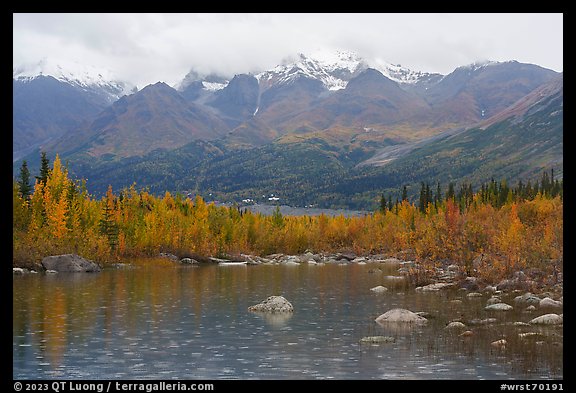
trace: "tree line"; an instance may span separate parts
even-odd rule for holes
[[[530,180],[525,184],[520,179],[515,187],[509,187],[505,179],[498,182],[493,179],[487,184],[483,183],[478,191],[479,197],[479,202],[499,208],[507,204],[535,199],[538,195],[548,198],[558,197],[563,200],[563,179],[554,179],[554,171],[552,167],[549,175],[547,171],[542,172],[542,178],[533,185]],[[435,193],[431,188],[429,183],[422,182],[418,200],[418,208],[423,214],[431,203],[436,209],[440,203],[449,199],[458,204],[459,208],[463,210],[475,202],[475,194],[471,183],[463,183],[456,194],[456,184],[450,181],[445,196],[442,192],[440,182],[437,182]],[[397,197],[393,204],[392,199],[390,192],[387,199],[383,193],[380,198],[379,210],[383,212],[388,211],[398,212],[397,206],[403,201],[408,200],[407,186],[403,186],[401,201]]]
[[[403,252],[418,260],[436,263],[448,260],[469,269],[477,256],[484,255],[480,276],[503,277],[518,269],[529,267],[548,268],[551,261],[561,260],[563,253],[563,215],[562,182],[554,178],[552,173],[544,175],[539,182],[508,188],[505,182],[491,182],[475,193],[469,185],[462,185],[457,193],[453,185],[444,193],[438,185],[434,191],[425,183],[420,200],[415,203],[408,201],[406,189],[402,191],[402,200],[392,205],[388,196],[385,208],[361,217],[329,216],[283,216],[278,209],[270,216],[244,211],[236,207],[224,207],[205,202],[199,194],[192,198],[167,192],[162,196],[156,196],[144,189],[137,190],[134,184],[115,193],[110,185],[104,197],[96,198],[88,193],[85,180],[71,180],[67,170],[57,155],[51,167],[46,159],[33,183],[24,163],[19,176],[13,183],[13,266],[35,266],[47,255],[76,253],[103,263],[118,261],[125,257],[155,256],[164,251],[181,256],[221,256],[239,254],[267,255],[274,253],[297,254],[310,250],[317,252],[352,251],[360,255],[379,253],[391,255]]]

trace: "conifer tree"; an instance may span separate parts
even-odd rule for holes
[[[41,160],[40,175],[35,178],[44,185],[46,184],[50,171],[49,164],[49,160],[46,155],[46,152],[42,152],[41,155]]]
[[[19,177],[18,182],[19,191],[22,198],[28,200],[32,192],[32,187],[30,184],[30,173],[27,164],[26,160],[24,160],[21,165]]]

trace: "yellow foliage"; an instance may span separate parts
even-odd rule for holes
[[[197,254],[211,256],[229,253],[248,253],[264,255],[278,252],[295,254],[310,250],[321,252],[352,250],[358,254],[371,253],[393,254],[410,249],[419,260],[435,261],[447,259],[469,268],[473,257],[482,254],[490,256],[492,273],[503,275],[526,266],[539,266],[549,259],[560,259],[563,253],[563,201],[558,197],[552,199],[539,196],[533,200],[506,204],[498,210],[475,196],[471,205],[463,211],[450,199],[435,206],[429,205],[424,215],[415,206],[404,200],[398,207],[397,215],[394,211],[378,212],[359,217],[330,216],[326,215],[276,218],[208,204],[198,195],[192,200],[166,192],[162,197],[156,197],[145,191],[136,191],[134,185],[122,191],[120,197],[114,195],[111,186],[102,200],[91,199],[85,190],[78,192],[57,156],[46,185],[36,182],[29,202],[22,200],[14,187],[13,203],[14,259],[28,263],[37,262],[45,255],[55,252],[76,252],[101,261],[140,255],[156,255],[160,252],[171,252],[178,255]],[[114,248],[99,226],[104,218],[117,230],[117,243]]]

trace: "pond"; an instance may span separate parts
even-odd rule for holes
[[[219,265],[183,266],[161,259],[131,260],[132,267],[104,269],[101,273],[28,274],[13,277],[13,379],[385,379],[563,379],[563,331],[561,327],[517,326],[513,322],[526,322],[544,313],[540,311],[526,312],[520,306],[505,312],[484,311],[488,296],[468,298],[465,291],[452,290],[429,293],[417,292],[398,276],[395,264],[359,264],[223,266]],[[373,320],[381,314],[396,307],[428,313],[428,325],[409,327],[382,327]],[[295,313],[285,316],[255,314],[246,309],[272,295],[282,295],[293,304]],[[487,325],[468,325],[475,335],[466,338],[444,327],[457,318],[464,322],[495,317],[497,322]],[[392,342],[373,344],[360,343],[361,337],[378,335],[394,337]],[[375,293],[369,289],[378,285],[388,287],[388,292]],[[505,348],[493,346],[492,342],[504,338],[508,342]],[[513,305],[514,294],[509,294],[502,300]],[[518,335],[527,332],[537,333],[526,339]]]

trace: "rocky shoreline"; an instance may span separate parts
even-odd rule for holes
[[[557,308],[562,307],[563,297],[563,272],[546,275],[543,270],[531,268],[524,271],[516,271],[512,275],[497,282],[488,282],[474,275],[468,275],[464,268],[456,264],[447,262],[431,266],[408,259],[409,253],[405,252],[398,257],[381,254],[357,255],[352,252],[330,253],[315,253],[308,251],[298,255],[274,254],[262,256],[242,254],[223,256],[218,258],[193,255],[179,257],[170,253],[161,253],[157,256],[184,266],[197,266],[205,264],[215,264],[220,266],[237,265],[274,265],[297,266],[303,264],[319,266],[330,264],[345,265],[355,264],[372,266],[367,273],[381,274],[380,265],[396,266],[398,275],[383,277],[384,281],[397,281],[404,280],[417,291],[426,292],[435,292],[451,289],[466,290],[468,298],[485,294],[493,295],[486,305],[492,310],[503,310],[507,307],[499,304],[498,295],[505,292],[523,293],[526,298],[527,306]],[[29,269],[21,267],[13,267],[13,274],[42,273],[74,271],[97,272],[102,268],[120,268],[129,266],[120,262],[103,266],[73,254],[45,257],[37,269]],[[379,286],[371,289],[376,293],[383,293],[388,289],[384,286]],[[56,261],[62,261],[58,269]]]

